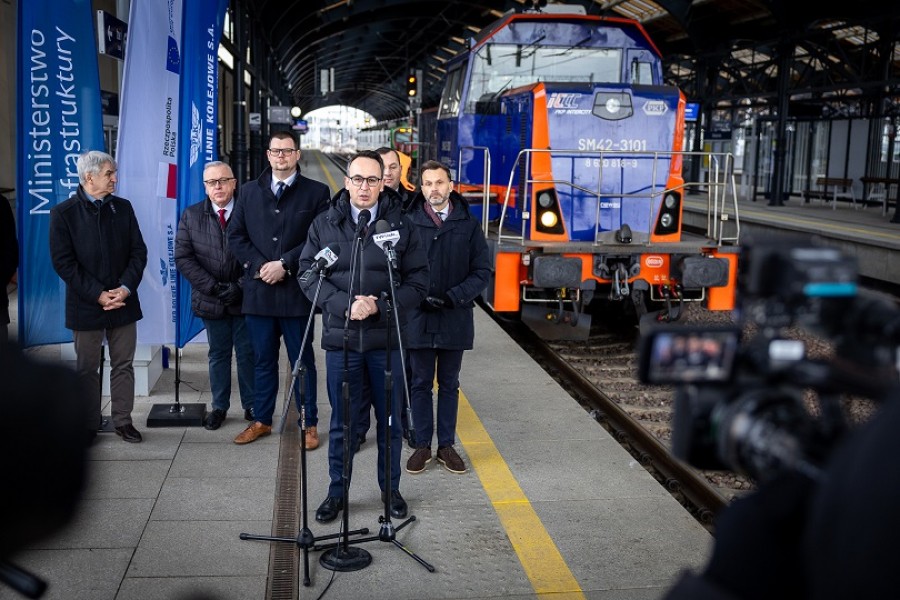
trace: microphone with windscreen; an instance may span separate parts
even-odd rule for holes
[[[371,213],[368,209],[364,209],[359,212],[358,219],[356,229],[356,233],[357,237],[363,237],[363,232],[365,228],[368,224],[371,219]]]
[[[326,269],[334,265],[337,261],[340,250],[340,246],[336,246],[334,250],[329,247],[322,248],[315,256],[315,262],[300,276],[299,280],[304,283],[308,282],[312,278],[316,276]]]
[[[373,238],[374,243],[384,251],[393,269],[398,269],[398,264],[394,245],[400,238],[399,232],[391,229],[389,224],[384,220],[379,220],[374,227],[376,232]]]

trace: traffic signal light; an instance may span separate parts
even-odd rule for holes
[[[407,78],[407,93],[409,98],[413,98],[417,96],[418,92],[418,82],[417,77],[414,71],[411,71]]]

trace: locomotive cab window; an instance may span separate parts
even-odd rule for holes
[[[635,60],[632,62],[631,77],[632,81],[630,82],[634,85],[653,85],[652,70],[652,63]]]
[[[465,113],[475,113],[477,104],[495,100],[505,91],[521,86],[544,81],[563,82],[621,83],[622,49],[542,46],[515,44],[487,44],[475,52],[465,108]]]
[[[459,65],[449,73],[446,85],[443,91],[439,110],[438,119],[454,117],[458,116],[459,112],[460,99],[464,78],[464,72],[463,65]]]

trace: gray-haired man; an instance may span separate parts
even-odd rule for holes
[[[133,425],[131,417],[134,401],[134,380],[133,359],[136,346],[136,322],[142,318],[137,292],[147,260],[147,252],[131,202],[112,194],[116,185],[116,163],[110,155],[99,151],[88,151],[78,158],[77,167],[80,183],[75,195],[51,209],[49,240],[53,267],[66,285],[66,327],[73,331],[77,374],[89,391],[92,404],[86,426],[88,439],[92,439],[100,425],[101,403],[101,380],[99,370],[104,337],[109,345],[112,420],[117,434],[127,442],[140,442],[143,438]]]

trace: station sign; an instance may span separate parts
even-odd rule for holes
[[[104,10],[97,10],[97,19],[98,49],[100,53],[120,60],[124,60],[126,39],[127,35],[127,24]]]

